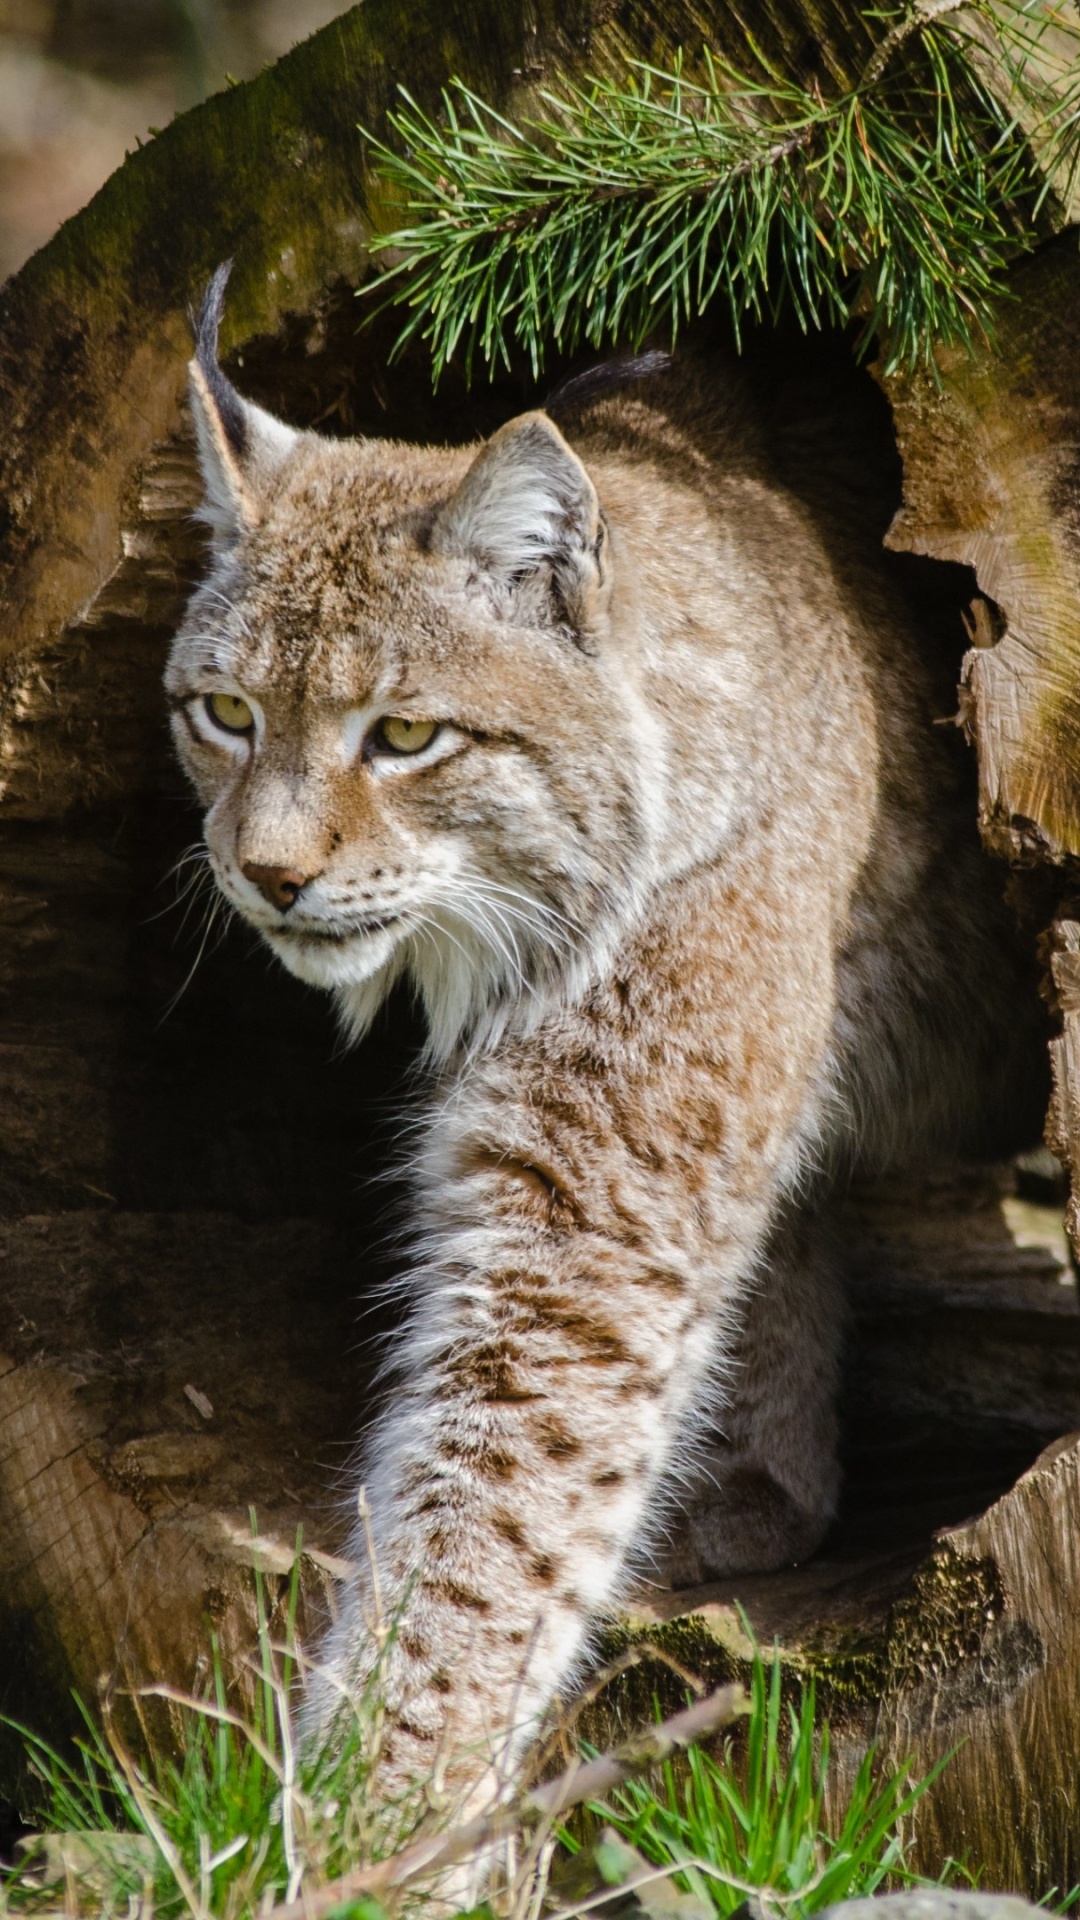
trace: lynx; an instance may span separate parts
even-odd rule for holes
[[[291,428],[238,395],[216,362],[225,273],[218,272],[200,314],[191,383],[213,557],[174,644],[166,677],[177,749],[205,808],[205,847],[222,894],[291,972],[333,994],[348,1034],[361,1037],[396,981],[409,979],[427,1020],[428,1092],[411,1166],[418,1223],[392,1393],[368,1448],[364,1476],[383,1611],[398,1623],[385,1668],[390,1783],[428,1775],[437,1757],[472,1810],[503,1780],[588,1656],[591,1633],[641,1566],[666,1560],[681,1583],[787,1564],[814,1551],[835,1512],[840,1289],[821,1210],[847,1168],[888,1165],[946,1143],[965,1150],[1038,1109],[1023,972],[995,876],[978,849],[961,741],[942,727],[927,647],[866,524],[830,423],[795,422],[780,464],[735,364],[718,351],[681,351],[668,373],[581,398],[565,433],[537,409],[467,450],[330,438]],[[360,1539],[358,1583],[322,1651],[313,1722],[325,1729],[373,1670],[372,1574]]]

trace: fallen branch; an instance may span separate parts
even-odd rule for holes
[[[620,1747],[591,1761],[576,1761],[554,1780],[455,1829],[416,1840],[384,1861],[353,1871],[318,1889],[303,1889],[299,1898],[270,1908],[265,1920],[318,1920],[343,1903],[400,1886],[423,1875],[434,1874],[497,1843],[532,1819],[554,1823],[573,1807],[606,1795],[637,1771],[662,1761],[720,1730],[746,1710],[746,1698],[741,1688],[733,1685],[721,1689],[659,1725],[641,1731]]]

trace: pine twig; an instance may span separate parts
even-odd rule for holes
[[[565,351],[610,340],[637,345],[657,326],[672,332],[717,299],[726,303],[737,338],[744,319],[774,318],[786,304],[803,329],[858,319],[864,347],[878,340],[890,367],[927,360],[936,339],[962,344],[987,331],[1011,261],[1035,244],[1051,171],[1069,169],[1080,153],[1080,79],[1050,85],[1035,58],[1049,26],[1080,41],[1059,0],[916,0],[887,29],[852,88],[830,97],[773,67],[748,35],[746,69],[705,50],[703,80],[686,80],[680,56],[669,73],[635,62],[625,83],[601,78],[541,95],[543,115],[517,126],[456,79],[443,91],[443,124],[427,116],[406,93],[390,121],[404,152],[368,136],[378,173],[407,209],[408,223],[372,242],[397,256],[374,289],[408,311],[394,353],[416,338],[430,345],[436,381],[455,353],[510,365],[510,343],[525,348],[538,374],[548,345]]]
[[[576,1761],[553,1781],[522,1794],[514,1801],[447,1832],[415,1840],[388,1859],[351,1872],[317,1889],[303,1889],[299,1898],[270,1908],[265,1920],[321,1920],[335,1908],[366,1895],[373,1896],[440,1871],[489,1848],[534,1819],[554,1823],[574,1807],[605,1796],[642,1769],[661,1762],[723,1728],[746,1710],[747,1700],[741,1688],[731,1684],[657,1726],[642,1730],[621,1746],[591,1761]]]
[[[969,0],[917,0],[910,12],[894,24],[869,59],[860,77],[859,85],[860,91],[876,85],[883,75],[886,67],[894,55],[909,39],[923,31],[930,22],[959,11]]]

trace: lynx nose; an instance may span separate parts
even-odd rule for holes
[[[246,861],[241,868],[244,876],[255,885],[266,900],[273,906],[283,912],[287,912],[294,904],[301,890],[313,876],[294,870]]]

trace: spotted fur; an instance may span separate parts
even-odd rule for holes
[[[383,1609],[399,1626],[387,1663],[391,1783],[441,1764],[471,1804],[497,1787],[558,1689],[566,1691],[641,1549],[673,1555],[682,1576],[779,1564],[814,1549],[836,1505],[834,1390],[839,1326],[835,1265],[815,1213],[837,1167],[906,1157],[946,1138],[959,1145],[1018,1100],[1024,998],[993,876],[982,867],[955,752],[934,719],[918,638],[840,480],[782,486],[736,372],[719,357],[684,356],[674,370],[625,394],[587,393],[566,439],[543,412],[523,415],[477,449],[452,450],[297,434],[237,397],[216,368],[212,319],[201,327],[192,384],[215,557],[174,645],[167,676],[178,749],[206,808],[205,839],[221,891],[292,971],[335,994],[346,1029],[359,1037],[396,980],[410,977],[427,1013],[431,1084],[412,1167],[419,1221],[392,1397],[364,1466]],[[326,1643],[314,1717],[324,1727],[372,1668],[374,1587],[366,1573]],[[439,723],[429,747],[397,758],[378,747],[386,714]],[[253,733],[216,733],[204,701],[217,690],[250,703]],[[296,876],[286,907],[265,894],[266,871]]]

